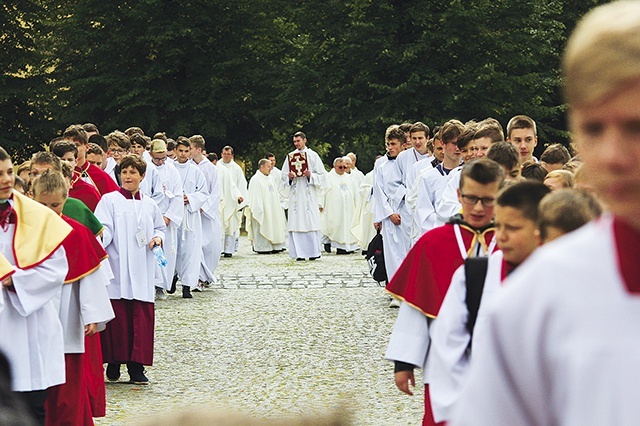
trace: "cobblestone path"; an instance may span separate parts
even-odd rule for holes
[[[220,281],[202,293],[194,293],[194,299],[182,299],[178,293],[156,303],[156,327],[154,365],[147,368],[150,386],[107,383],[107,417],[96,420],[97,425],[127,424],[169,411],[208,407],[212,410],[231,410],[269,418],[332,411],[341,405],[351,412],[354,425],[420,425],[423,401],[422,389],[419,385],[413,398],[399,394],[393,382],[392,365],[382,358],[397,312],[388,307],[389,300],[381,287],[369,277],[365,260],[358,254],[342,256],[326,254],[316,261],[295,262],[285,253],[274,255],[251,254],[246,237],[241,237],[240,251],[231,258],[222,258],[216,274]]]

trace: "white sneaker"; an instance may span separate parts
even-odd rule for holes
[[[401,304],[401,301],[397,299],[393,298],[392,298],[389,305],[390,308],[399,308]]]
[[[168,297],[164,289],[156,287],[155,292],[155,299],[158,300],[167,300]]]

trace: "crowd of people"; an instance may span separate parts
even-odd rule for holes
[[[514,116],[504,127],[494,118],[464,123],[453,118],[432,130],[422,122],[391,125],[384,134],[386,152],[366,176],[358,170],[353,152],[335,159],[329,172],[302,132],[293,134],[294,149],[277,169],[275,155],[265,155],[248,184],[231,146],[224,146],[220,157],[207,153],[203,136],[169,138],[162,132],[149,138],[138,126],[101,136],[95,124],[72,125],[28,161],[15,167],[9,154],[0,147],[0,326],[9,332],[0,333],[0,390],[4,396],[0,419],[9,422],[29,412],[37,424],[89,424],[106,413],[105,379],[119,381],[124,363],[131,384],[149,384],[144,366],[153,365],[154,301],[180,289],[187,300],[214,282],[219,259],[235,255],[242,219],[256,254],[277,254],[286,250],[295,261],[317,260],[324,252],[345,255],[364,250],[377,233],[382,234],[383,256],[392,307],[400,307],[385,356],[394,363],[394,381],[399,391],[413,395],[416,368],[421,368],[425,387],[423,424],[634,424],[640,413],[632,396],[638,392],[637,361],[638,264],[636,254],[640,244],[638,102],[640,97],[637,34],[640,27],[640,2],[614,2],[590,13],[571,37],[563,63],[575,153],[560,144],[549,144],[538,159],[533,156],[538,140],[536,121],[525,115]],[[602,384],[610,394],[603,399],[596,388]]]

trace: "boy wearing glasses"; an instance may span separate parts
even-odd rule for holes
[[[462,205],[462,214],[453,216],[448,223],[425,233],[409,252],[396,274],[387,287],[387,291],[397,298],[403,301],[390,340],[385,357],[395,363],[394,369],[396,386],[406,394],[413,395],[410,385],[415,387],[414,368],[423,368],[423,381],[425,385],[425,416],[422,424],[435,424],[431,411],[427,383],[426,363],[430,340],[429,335],[429,324],[436,316],[454,273],[467,257],[487,256],[495,249],[494,230],[492,221],[495,199],[504,179],[504,172],[500,165],[490,159],[478,159],[462,168],[458,197]]]
[[[497,198],[495,210],[495,236],[499,250],[488,257],[486,274],[476,282],[467,283],[467,275],[480,272],[474,270],[472,265],[463,265],[454,273],[451,283],[438,313],[437,320],[433,322],[430,331],[431,342],[428,359],[429,389],[434,417],[437,421],[449,420],[451,411],[467,381],[472,351],[483,343],[475,343],[483,331],[487,308],[502,286],[503,279],[522,263],[541,243],[540,234],[537,227],[540,201],[551,191],[541,183],[533,181],[525,181],[506,188]],[[477,285],[484,281],[482,288],[476,317],[470,320],[467,289],[468,285]]]
[[[131,143],[129,138],[125,133],[115,130],[117,131],[112,132],[105,137],[108,147],[108,153],[115,162],[112,169],[108,167],[105,171],[119,186],[121,185],[120,176],[120,163],[124,157],[124,156],[128,154],[131,148]]]

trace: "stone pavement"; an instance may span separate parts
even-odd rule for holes
[[[241,412],[258,417],[271,418],[332,411],[341,406],[352,415],[353,425],[420,425],[423,402],[421,379],[413,397],[399,394],[393,382],[392,364],[382,359],[397,311],[388,308],[388,298],[381,287],[370,278],[365,259],[359,254],[341,256],[326,254],[316,261],[298,262],[289,258],[287,253],[264,255],[251,253],[247,237],[241,237],[240,251],[231,258],[222,258],[216,274],[220,281],[202,293],[194,293],[194,299],[181,299],[179,292],[156,304],[156,327],[154,365],[147,368],[150,386],[107,383],[107,417],[96,421],[97,425],[128,424],[170,411],[203,408]]]

